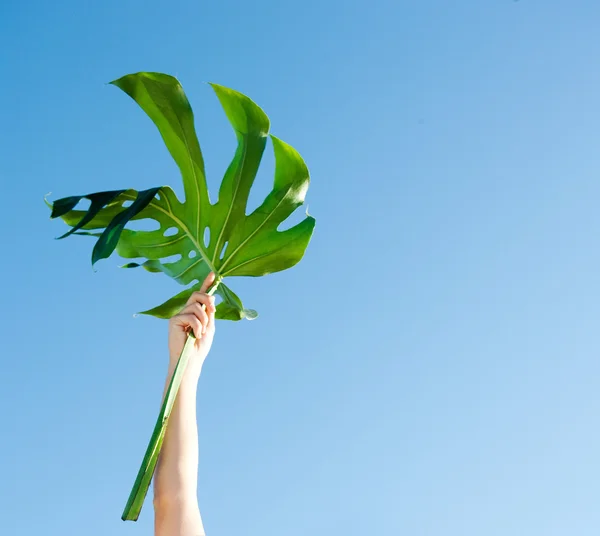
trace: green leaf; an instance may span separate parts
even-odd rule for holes
[[[241,301],[237,295],[223,283],[221,282],[217,288],[216,293],[222,297],[223,301],[217,305],[217,312],[216,317],[220,319],[237,320],[247,319],[252,320],[258,317],[258,313],[251,309],[244,308]],[[138,313],[148,315],[164,319],[168,319],[178,313],[183,308],[191,293],[200,289],[202,283],[198,283],[174,296],[162,304],[149,310]],[[154,271],[148,264],[149,261],[142,266],[149,271]],[[132,266],[136,263],[131,263],[132,265],[123,267],[136,267],[140,265]]]
[[[289,145],[271,135],[276,164],[273,187],[261,205],[250,214],[246,214],[248,198],[268,140],[270,124],[267,116],[251,99],[236,91],[214,84],[212,86],[236,135],[237,149],[220,185],[217,203],[211,204],[206,182],[203,157],[195,131],[193,112],[181,85],[176,79],[166,74],[143,72],[122,77],[112,83],[130,96],[152,120],[180,171],[186,200],[180,201],[170,187],[164,186],[138,191],[131,189],[102,192],[62,198],[51,204],[51,218],[60,217],[72,228],[59,238],[73,234],[91,236],[97,240],[92,253],[92,262],[109,257],[115,249],[120,256],[129,260],[122,268],[142,268],[151,273],[162,272],[187,288],[163,303],[141,313],[167,319],[181,310],[192,292],[198,289],[210,271],[217,277],[209,293],[217,292],[222,300],[217,307],[216,318],[232,320],[257,318],[256,311],[244,307],[241,300],[221,279],[228,276],[260,276],[290,268],[301,260],[314,230],[315,219],[308,215],[299,223],[284,231],[277,230],[304,201],[309,184],[309,172],[299,153]],[[137,520],[155,468],[169,417],[194,339],[189,336],[166,394],[154,431],[122,518]],[[127,223],[137,220],[154,222],[155,230],[132,230]],[[90,201],[88,210],[77,210],[78,203],[84,198]],[[210,235],[207,244],[204,239],[206,232]]]
[[[303,203],[309,183],[308,169],[297,150],[271,135],[276,164],[273,188],[261,205],[246,216],[247,201],[268,139],[269,119],[259,106],[243,94],[216,84],[212,86],[236,134],[237,148],[220,186],[218,201],[211,205],[206,184],[203,158],[195,131],[192,109],[179,82],[171,76],[159,73],[138,73],[120,78],[112,83],[129,95],[153,121],[180,170],[184,187],[185,201],[181,202],[169,186],[138,191],[131,189],[102,192],[59,199],[53,203],[51,217],[61,217],[71,228],[64,236],[102,230],[92,254],[92,263],[108,257],[115,249],[122,258],[133,260],[124,267],[141,267],[152,273],[162,272],[188,288],[162,304],[143,312],[161,318],[173,315],[212,270],[218,277],[239,276],[260,276],[290,268],[301,259],[312,235],[316,220],[309,216],[288,230],[278,231],[278,227]],[[217,318],[237,320],[256,317],[255,311],[245,308],[233,292],[220,291],[223,300],[217,311]],[[153,220],[158,230],[144,231],[127,229],[127,223],[133,220]],[[77,203],[84,197],[92,201],[88,210],[76,210]],[[206,228],[211,236],[208,244],[203,243]]]
[[[106,258],[110,256],[116,247],[122,232],[126,224],[135,216],[143,211],[149,204],[160,189],[161,188],[153,188],[140,192],[137,195],[134,202],[127,208],[115,216],[106,227],[96,243],[92,253],[92,264],[95,264],[98,260]],[[92,210],[90,206],[90,212],[81,220],[83,222]],[[78,225],[81,227],[82,223]]]

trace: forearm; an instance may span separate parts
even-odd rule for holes
[[[155,475],[154,485],[155,531],[157,536],[200,536],[204,534],[197,502],[198,444],[196,412],[196,402],[197,384],[200,373],[201,365],[193,362],[188,364],[169,420]],[[165,386],[165,392],[171,380],[177,359],[172,356]]]
[[[184,308],[169,320],[169,366],[163,398],[169,386],[180,355],[184,348],[189,359],[167,425],[161,451],[157,465],[154,484],[155,536],[205,536],[197,501],[198,445],[196,414],[196,401],[197,385],[203,363],[209,352],[215,332],[214,315],[216,310],[214,298],[206,293],[216,276],[212,273],[207,276],[200,290],[192,293]]]

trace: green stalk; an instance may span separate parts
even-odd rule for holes
[[[128,520],[137,521],[150,485],[157,463],[165,435],[170,415],[188,363],[193,351],[195,339],[194,333],[190,331],[183,349],[180,355],[166,393],[148,446],[121,518],[124,521]],[[221,276],[217,278],[206,294],[213,295],[221,281]]]

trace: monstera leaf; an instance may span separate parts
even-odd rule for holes
[[[190,295],[212,270],[217,278],[210,292],[216,292],[223,298],[217,309],[217,318],[235,320],[257,317],[255,311],[244,308],[238,296],[221,281],[228,276],[260,276],[290,268],[301,260],[313,232],[315,220],[309,216],[295,226],[283,231],[277,229],[304,201],[309,182],[309,174],[305,163],[296,150],[276,137],[271,136],[275,159],[275,175],[273,188],[261,205],[250,214],[246,214],[247,202],[269,135],[269,118],[253,101],[236,91],[217,85],[212,86],[237,136],[237,149],[222,181],[216,203],[211,203],[207,188],[203,158],[195,130],[192,110],[180,83],[173,77],[160,73],[136,73],[111,82],[136,101],[157,127],[167,148],[180,170],[186,199],[181,202],[170,187],[162,186],[140,191],[124,189],[63,198],[51,204],[53,218],[60,217],[72,228],[60,238],[76,233],[97,238],[92,255],[92,263],[108,257],[116,250],[120,256],[131,261],[125,264],[125,268],[141,267],[150,272],[162,272],[187,288],[144,314],[167,319],[181,309]],[[189,337],[168,390],[148,449],[122,519],[137,519],[155,467],[168,419],[187,360],[193,335]],[[133,230],[126,227],[130,221],[151,220],[156,230]],[[84,199],[90,201],[87,210],[78,210],[77,205]]]
[[[158,73],[137,73],[112,82],[133,98],[155,123],[169,151],[180,169],[184,185],[185,201],[181,202],[170,187],[164,186],[138,192],[130,189],[97,193],[60,199],[53,203],[51,217],[60,217],[73,228],[61,238],[73,233],[102,230],[93,251],[92,262],[108,257],[115,249],[123,258],[147,260],[125,264],[127,268],[142,267],[151,272],[163,272],[185,286],[194,285],[158,306],[143,313],[166,319],[181,309],[191,291],[196,290],[210,271],[221,278],[232,276],[260,276],[290,268],[302,258],[313,231],[315,220],[308,216],[299,224],[285,231],[276,230],[303,202],[309,183],[308,169],[295,149],[271,135],[276,162],[274,187],[262,204],[250,214],[246,215],[247,200],[267,142],[270,121],[264,112],[246,96],[225,87],[212,85],[237,136],[238,148],[221,184],[217,203],[211,205],[206,184],[203,158],[194,127],[192,110],[179,82],[173,77]],[[222,283],[217,290],[223,300],[217,311],[217,318],[237,320],[257,316],[253,310],[244,309],[239,298]],[[130,220],[154,220],[160,227],[152,231],[135,231],[124,228]],[[85,197],[91,202],[88,211],[75,210],[76,206]]]

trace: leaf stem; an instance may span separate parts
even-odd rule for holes
[[[169,418],[172,411],[183,376],[191,356],[195,340],[195,336],[190,332],[176,365],[166,393],[164,397],[154,429],[139,470],[121,518],[125,520],[137,521],[150,485],[154,473],[165,436]],[[212,296],[222,280],[222,276],[216,276],[215,281],[206,293]]]

